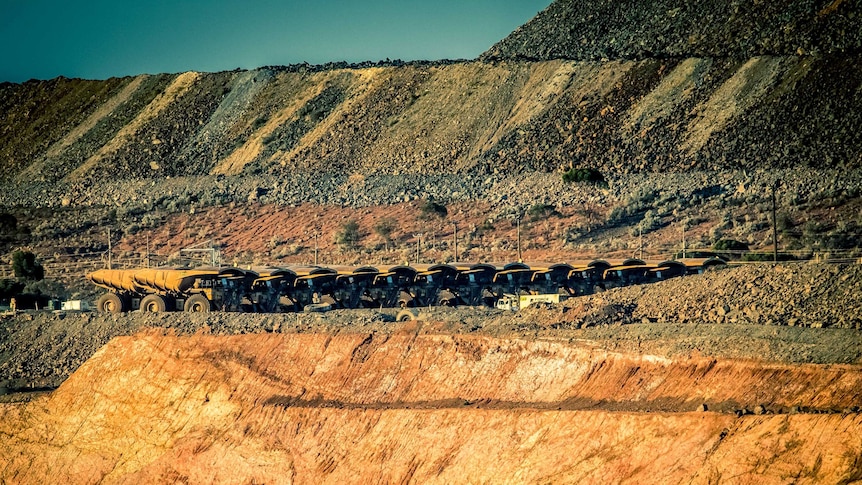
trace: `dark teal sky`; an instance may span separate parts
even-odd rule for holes
[[[89,0],[0,0],[0,81],[21,82],[32,78],[47,79],[59,76],[101,79],[113,76],[182,71],[218,71],[305,62],[316,64],[342,60],[350,62],[385,59],[420,60],[474,58],[550,4],[552,0],[369,0],[365,1],[329,0],[280,1],[272,0]]]

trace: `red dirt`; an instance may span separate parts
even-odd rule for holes
[[[445,335],[305,334],[178,337],[153,333],[113,339],[51,395],[28,403],[0,405],[0,480],[40,484],[47,475],[58,481],[84,483],[177,482],[245,483],[450,482],[665,483],[730,481],[736,483],[848,483],[861,477],[862,419],[857,413],[735,415],[731,413],[693,412],[696,403],[764,405],[769,413],[794,404],[827,409],[858,405],[862,366],[782,365],[743,361],[692,358],[679,360],[612,353],[576,343]],[[587,402],[593,403],[591,410],[576,410]],[[665,411],[636,411],[663,406]]]

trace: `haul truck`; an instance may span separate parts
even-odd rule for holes
[[[267,312],[314,310],[320,311],[331,308],[447,306],[464,305],[494,307],[501,299],[503,308],[522,307],[537,301],[558,301],[561,297],[591,294],[611,287],[652,282],[702,271],[725,263],[719,259],[668,261],[652,264],[636,259],[614,261],[602,260],[567,263],[544,263],[472,264],[458,263],[427,265],[339,266],[328,267],[312,266],[261,267],[244,269],[234,267],[170,268],[150,268],[123,270],[100,270],[87,275],[91,282],[108,291],[98,299],[96,307],[101,312],[117,313],[134,310],[155,312],[168,311],[208,312],[213,310]]]
[[[121,270],[99,270],[87,276],[96,285],[109,291],[97,300],[97,309],[103,312],[118,313],[137,309],[150,312],[162,312],[182,309],[188,312],[208,312],[215,309],[226,311],[239,311],[247,289],[258,276],[254,273],[236,268],[209,268],[189,269],[160,268],[156,269]]]

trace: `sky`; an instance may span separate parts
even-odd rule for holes
[[[311,0],[296,1],[260,0],[0,0],[0,81],[22,82],[31,79],[50,79],[58,76],[98,79],[128,75],[195,71],[212,72],[308,62],[312,64],[347,61],[471,59],[476,57],[548,6],[552,0]]]

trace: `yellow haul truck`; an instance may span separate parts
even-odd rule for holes
[[[198,268],[194,269],[154,268],[133,270],[100,270],[88,275],[88,279],[96,285],[109,291],[97,300],[97,311],[116,313],[140,309],[141,311],[156,312],[183,310],[190,312],[208,312],[212,310],[240,311],[250,282],[259,278],[256,273],[236,268]]]

